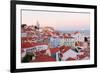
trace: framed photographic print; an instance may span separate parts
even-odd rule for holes
[[[84,5],[72,4],[52,3],[43,2],[23,1],[11,1],[11,72],[19,72],[36,71],[51,70],[68,69],[85,68],[96,67],[97,65],[97,7],[93,5]]]

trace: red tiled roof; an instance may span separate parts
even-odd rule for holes
[[[77,59],[75,59],[70,57],[65,61],[75,60]]]
[[[21,43],[21,48],[29,48],[34,46],[30,43],[28,42],[27,42],[23,43]]]
[[[51,49],[50,50],[51,54],[53,54],[59,51],[61,49],[57,48],[53,48]]]
[[[68,33],[62,35],[65,37],[71,37],[71,34],[66,34]]]
[[[21,37],[21,40],[32,40],[34,38],[30,37]]]
[[[33,46],[44,45],[49,45],[46,43],[32,43]]]
[[[29,27],[25,30],[27,31],[31,31],[33,30]]]
[[[60,48],[60,52],[63,53],[69,50],[71,47],[67,46],[61,46]]]
[[[79,34],[81,32],[76,31],[78,32],[73,33],[75,34]]]
[[[75,42],[75,46],[82,46],[83,43],[81,42]]]
[[[65,36],[64,38],[68,38],[73,39],[75,37],[69,37]]]
[[[45,43],[33,43],[25,42],[21,44],[21,48],[28,48],[41,45],[49,45]]]
[[[27,40],[27,38],[25,37],[21,37],[21,40]]]
[[[51,53],[52,54],[53,54],[59,51],[62,53],[63,53],[69,50],[71,47],[67,46],[63,46],[59,48],[54,48],[50,49]]]

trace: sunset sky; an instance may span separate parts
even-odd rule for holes
[[[27,11],[23,10],[22,13],[22,24],[32,25],[36,25],[37,21],[38,21],[41,27],[48,26],[54,27],[54,29],[59,30],[65,31],[68,30],[89,30],[90,28],[90,14],[88,13],[81,13],[67,12],[55,12],[41,11]]]

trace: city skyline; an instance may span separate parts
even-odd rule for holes
[[[81,13],[67,12],[55,12],[41,11],[27,11],[23,10],[22,13],[22,24],[32,25],[36,25],[38,21],[41,27],[49,26],[55,28],[56,30],[60,30],[62,31],[66,30],[64,31],[73,30],[90,30],[90,14],[88,13]]]

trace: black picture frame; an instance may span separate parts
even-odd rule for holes
[[[56,3],[41,2],[26,1],[11,1],[11,9],[10,7],[11,11],[11,15],[10,13],[11,16],[11,20],[10,18],[11,22],[10,20],[11,24],[11,28],[10,33],[11,33],[10,37],[11,45],[10,43],[11,49],[11,55],[10,53],[11,59],[10,64],[11,64],[10,68],[11,70],[9,71],[14,72],[24,72],[35,71],[39,71],[52,70],[56,70],[69,69],[73,69],[86,68],[97,67],[97,6],[93,5],[84,5],[74,4],[70,4]],[[94,52],[94,64],[82,65],[68,66],[63,66],[55,67],[57,66],[53,67],[48,67],[34,68],[30,68],[20,69],[16,69],[16,49],[15,51],[16,47],[16,24],[17,26],[16,21],[16,6],[17,4],[22,5],[32,5],[45,6],[60,7],[65,7],[78,8],[93,9],[94,11],[94,33],[95,31],[94,36],[94,49],[95,47]]]

